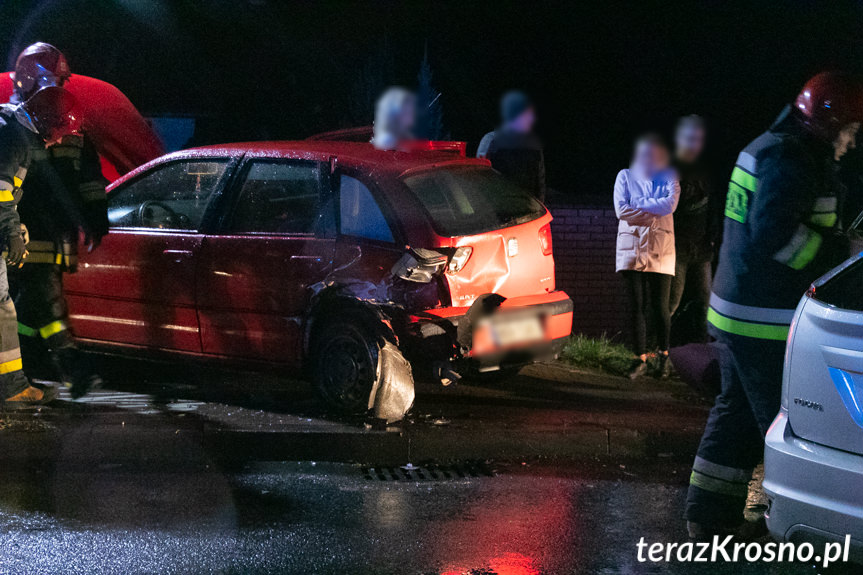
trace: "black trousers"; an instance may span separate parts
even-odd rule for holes
[[[68,309],[63,288],[62,271],[59,265],[29,263],[18,270],[10,271],[10,291],[18,311],[18,327],[24,371],[31,377],[53,379],[57,377],[64,383],[74,383],[79,379],[87,377],[91,371],[89,363],[78,351],[68,326]]]
[[[626,270],[621,272],[626,282],[628,295],[630,301],[631,317],[633,328],[633,338],[632,347],[636,355],[641,355],[647,353],[648,339],[655,340],[656,344],[660,350],[667,350],[669,346],[671,319],[669,307],[672,275]]]
[[[693,466],[687,500],[686,517],[688,521],[715,527],[734,527],[742,522],[752,472],[763,456],[765,435],[780,407],[785,341],[756,339],[720,332],[714,345],[719,349],[723,388],[710,413]]]
[[[670,310],[672,317],[672,342],[674,346],[690,343],[702,343],[707,341],[707,314],[711,289],[712,277],[712,265],[710,261],[690,261],[684,258],[678,258],[676,262],[675,273],[671,283]]]

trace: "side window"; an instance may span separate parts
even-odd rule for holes
[[[108,214],[109,222],[112,227],[148,228],[197,231],[199,227],[212,194],[216,190],[228,164],[228,159],[201,161],[176,161],[155,169],[129,184],[116,190],[109,198]]]
[[[312,162],[288,162],[254,161],[247,171],[229,229],[235,233],[313,234],[320,225],[320,204],[322,184],[322,172],[318,163]]]
[[[379,207],[368,188],[360,181],[349,176],[342,175],[340,182],[340,230],[342,234],[389,242],[394,242],[392,233]]]

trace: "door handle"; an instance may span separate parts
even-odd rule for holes
[[[291,255],[290,258],[291,261],[298,260],[307,260],[320,261],[322,258],[322,256],[312,255]]]
[[[183,260],[191,258],[193,256],[193,252],[189,250],[181,250],[167,249],[163,251],[163,255],[168,257],[172,259],[174,263],[182,263]]]

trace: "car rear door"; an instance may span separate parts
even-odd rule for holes
[[[73,330],[78,338],[102,342],[194,352],[202,351],[195,304],[195,268],[203,237],[202,230],[211,205],[224,186],[236,161],[231,158],[198,158],[179,159],[159,164],[141,175],[117,187],[109,195],[109,233],[92,253],[82,253],[78,273],[69,275],[65,280]]]
[[[218,233],[207,235],[203,240],[201,263],[198,270],[198,305],[204,353],[292,364],[301,360],[303,323],[310,302],[311,286],[324,281],[332,268],[335,239],[335,211],[329,184],[330,162],[265,158],[248,158],[242,167],[231,196],[232,206],[224,216]]]

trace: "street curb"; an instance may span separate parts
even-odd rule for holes
[[[512,461],[529,459],[570,460],[609,458],[624,460],[643,460],[661,457],[690,459],[697,448],[700,432],[696,430],[645,432],[633,429],[588,424],[569,427],[560,431],[489,430],[468,432],[444,426],[436,428],[406,426],[385,431],[359,429],[349,432],[273,432],[224,429],[206,423],[184,424],[154,427],[144,425],[80,421],[78,425],[19,431],[8,429],[0,431],[0,464],[12,465],[26,462],[125,463],[171,462],[194,464],[213,462],[305,460],[312,461],[351,462],[379,465],[397,465],[429,461],[500,460]]]

